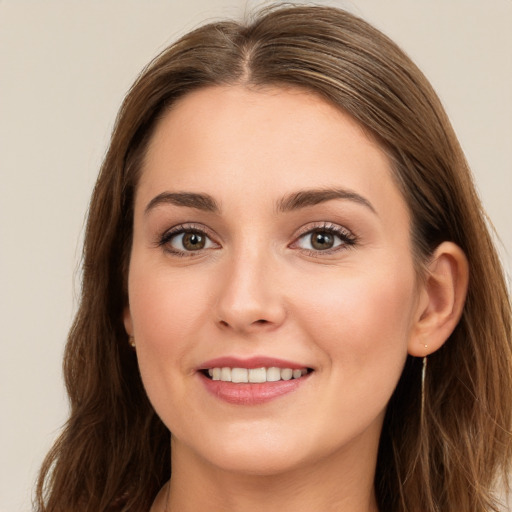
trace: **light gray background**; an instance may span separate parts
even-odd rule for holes
[[[61,378],[61,358],[66,336],[76,307],[79,283],[76,273],[79,264],[81,237],[88,201],[120,101],[139,71],[157,52],[181,34],[210,18],[237,17],[261,3],[241,0],[132,1],[128,0],[50,1],[0,0],[0,441],[0,512],[28,511],[34,478],[42,459],[66,418],[67,406]],[[342,6],[364,17],[395,39],[415,60],[431,80],[446,107],[472,167],[485,205],[503,241],[502,254],[510,275],[512,239],[510,195],[512,187],[512,0],[343,0],[320,3]]]

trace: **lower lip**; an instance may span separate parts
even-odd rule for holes
[[[285,381],[283,380],[273,382],[257,383],[234,383],[210,379],[201,373],[198,374],[207,390],[216,397],[230,404],[243,405],[256,405],[268,402],[279,397],[294,391],[306,381],[311,374],[307,374],[299,378]]]

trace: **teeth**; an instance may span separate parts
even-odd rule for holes
[[[254,369],[249,369],[248,374],[248,378],[249,382],[255,383],[259,383],[266,382],[267,378],[266,373],[266,369],[264,368],[258,368]]]
[[[275,367],[271,367],[266,370],[267,381],[271,382],[275,381],[279,381],[281,378],[281,371],[279,368]]]
[[[293,370],[288,368],[281,370],[281,379],[284,380],[289,380],[292,378],[293,374]]]
[[[224,367],[221,369],[220,380],[225,381],[229,381],[232,379],[232,375],[231,368],[227,367]]]
[[[244,368],[232,368],[231,371],[231,378],[225,381],[230,381],[236,383],[244,383],[248,382],[248,369]],[[222,374],[221,376],[221,380],[225,380],[223,379],[222,378]]]
[[[208,375],[214,380],[218,380],[226,382],[241,383],[256,383],[273,382],[281,380],[287,380],[300,378],[308,373],[307,368],[297,369],[272,367],[266,368],[263,367],[251,369],[243,368],[217,367],[208,369]]]

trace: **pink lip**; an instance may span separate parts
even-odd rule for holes
[[[218,367],[234,367],[252,369],[252,368],[271,367],[299,369],[307,367],[306,365],[290,361],[264,356],[255,356],[250,358],[244,359],[228,356],[224,357],[221,357],[210,360],[203,363],[197,369],[201,370]]]
[[[212,395],[228,403],[238,405],[256,405],[268,402],[283,395],[293,392],[307,380],[308,380],[311,374],[307,374],[302,377],[285,381],[281,381],[261,383],[236,383],[220,381],[220,380],[215,381],[210,379],[203,374],[199,372],[197,374],[205,387]]]
[[[201,370],[220,367],[254,368],[271,367],[298,369],[306,368],[305,365],[290,361],[275,358],[260,356],[256,356],[246,359],[242,359],[234,357],[221,357],[204,362],[197,370],[197,374],[207,390],[217,398],[228,403],[238,405],[255,405],[262,404],[294,391],[310,378],[311,372],[299,378],[285,381],[258,383],[236,383],[213,380],[207,377]]]

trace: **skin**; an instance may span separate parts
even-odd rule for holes
[[[342,510],[346,512],[377,511],[373,483],[378,443],[386,405],[399,379],[407,354],[424,356],[440,347],[459,318],[467,271],[462,253],[454,246],[446,243],[435,254],[428,279],[419,279],[412,260],[409,211],[393,180],[387,156],[350,117],[311,93],[291,89],[271,88],[253,90],[240,86],[206,88],[185,96],[159,122],[147,152],[135,200],[133,243],[129,271],[129,304],[124,313],[125,330],[135,338],[141,375],[150,400],[172,435],[172,481],[158,496],[152,510],[168,510],[281,511]],[[204,361],[221,356],[249,357],[259,354],[298,362],[315,370],[297,390],[264,404],[248,406],[225,403],[206,391],[196,370]],[[284,211],[277,207],[290,194],[311,189],[342,189],[356,195]],[[162,193],[205,193],[218,203],[218,213],[153,199]],[[202,250],[185,250],[178,237],[161,239],[173,227],[183,225],[205,231],[208,242]],[[343,231],[334,250],[318,250],[311,247],[311,230],[323,231],[326,225]]]

